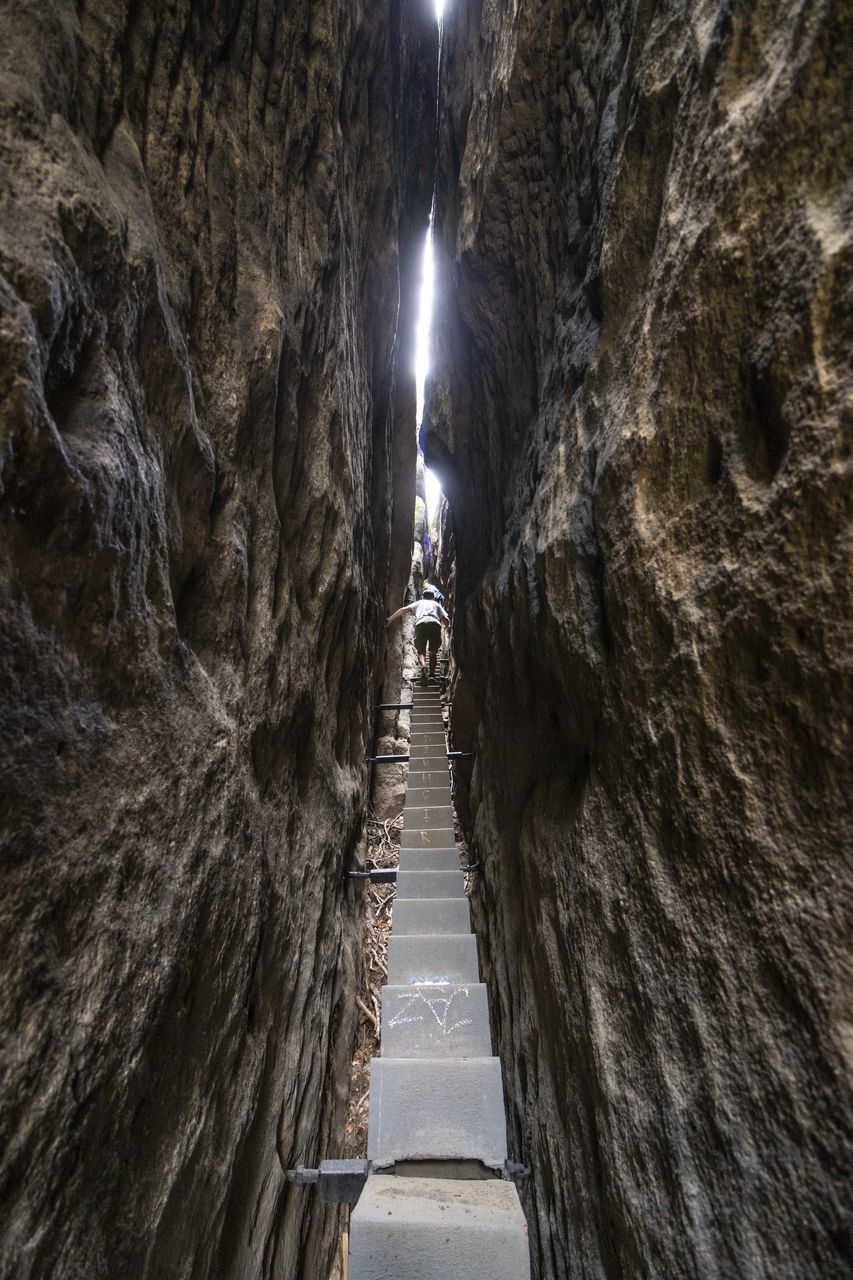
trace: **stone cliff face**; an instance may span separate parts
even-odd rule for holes
[[[412,319],[400,302],[400,284],[417,266],[432,191],[435,31],[429,4],[219,0],[211,5],[21,0],[2,14],[1,62],[0,366],[0,722],[2,726],[2,1098],[0,1152],[3,1278],[324,1276],[337,1218],[285,1182],[278,1165],[332,1154],[348,1080],[353,1008],[348,984],[357,910],[340,877],[360,824],[376,659],[387,601],[399,600],[408,571],[415,464],[409,361],[396,368]],[[389,564],[391,530],[407,527],[404,552]]]
[[[515,1149],[533,1168],[527,1204],[534,1255],[541,1277],[840,1277],[847,1269],[845,1168],[850,1158],[850,996],[845,728],[849,705],[841,632],[850,605],[843,536],[850,485],[842,415],[848,381],[850,222],[843,196],[851,139],[843,108],[851,49],[838,4],[619,0],[616,4],[501,0],[457,5],[448,18],[442,76],[435,374],[426,461],[441,473],[452,509],[453,565],[445,552],[442,581],[456,574],[454,744],[479,752],[464,806],[474,859],[486,864],[475,899],[510,1098]]]

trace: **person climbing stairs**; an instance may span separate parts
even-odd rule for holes
[[[390,615],[386,621],[387,627],[410,611],[415,617],[414,642],[423,687],[437,678],[437,661],[442,638],[442,627],[450,627],[450,618],[437,599],[437,594],[432,586],[424,585],[422,598],[409,605],[405,605]],[[427,672],[427,647],[429,651],[429,676]]]
[[[486,988],[481,982],[455,831],[442,703],[437,692],[415,690],[410,715],[410,759],[388,959],[388,984],[382,989],[381,1056],[372,1062],[368,1130],[369,1176],[350,1220],[349,1280],[434,1280],[528,1280],[530,1273],[525,1219],[507,1159],[505,1112],[499,1059],[492,1054]]]

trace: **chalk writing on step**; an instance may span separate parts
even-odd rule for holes
[[[389,1021],[389,1028],[408,1024],[425,1023],[437,1026],[442,1035],[446,1035],[473,1022],[471,1018],[458,1018],[460,1002],[469,998],[468,987],[426,987],[400,993],[401,1007]]]

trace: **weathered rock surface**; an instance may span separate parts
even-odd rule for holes
[[[391,612],[421,596],[424,577],[424,536],[426,529],[426,512],[423,464],[419,455],[415,467],[408,461],[399,493],[411,493],[412,501],[408,522],[401,521],[392,544],[392,566],[394,583],[403,574],[407,580],[404,598],[393,598],[388,602]],[[384,656],[385,679],[381,691],[381,703],[394,704],[411,700],[411,684],[417,677],[419,671],[414,643],[414,618],[408,613],[387,629]],[[402,811],[406,792],[408,766],[394,764],[375,766],[371,787],[371,810],[380,821],[396,819]],[[409,749],[409,712],[389,710],[378,714],[376,721],[375,754],[407,754]],[[409,425],[415,420],[415,403],[411,401],[405,404],[401,419]],[[409,277],[409,303],[419,298],[420,278]],[[413,326],[417,323],[416,307],[412,309],[409,320]],[[400,547],[406,549],[405,567],[401,562]],[[411,435],[404,428],[400,433],[411,444]],[[426,165],[426,172],[432,172],[432,166]]]
[[[3,9],[0,34],[0,723],[2,727],[2,1099],[0,1103],[0,1274],[13,1280],[118,1277],[325,1277],[337,1216],[285,1182],[279,1166],[333,1153],[349,1075],[356,903],[340,880],[362,813],[377,655],[386,605],[400,599],[409,568],[415,461],[410,356],[397,362],[412,325],[400,288],[418,266],[431,190],[436,33],[428,0],[176,3],[19,0]],[[390,537],[407,528],[403,551],[390,561]]]
[[[533,1169],[526,1208],[540,1277],[842,1277],[850,1268],[850,1064],[848,671],[842,643],[851,608],[844,536],[848,507],[850,209],[843,198],[851,145],[844,104],[852,48],[842,5],[827,3],[501,0],[449,12],[442,77],[436,372],[426,450],[452,505],[455,600],[454,745],[479,752],[466,801],[472,858],[486,864],[473,900],[512,1109],[513,1148]]]

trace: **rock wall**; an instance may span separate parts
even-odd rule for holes
[[[325,1277],[338,1217],[284,1181],[280,1167],[334,1153],[349,1076],[356,903],[340,877],[361,825],[376,667],[386,604],[402,595],[411,540],[392,564],[391,533],[412,520],[415,460],[410,312],[399,296],[419,257],[432,191],[436,32],[429,1],[221,0],[208,4],[118,0],[17,0],[0,17],[0,673],[2,741],[2,1100],[0,1104],[0,1272],[4,1279]]]
[[[384,657],[385,681],[378,701],[390,706],[411,700],[411,684],[417,679],[418,669],[414,640],[415,625],[413,615],[407,614],[386,629],[386,645]],[[402,816],[408,776],[408,765],[377,765],[373,772],[371,791],[371,808],[373,816],[380,821],[393,820]],[[409,573],[405,590],[399,599],[391,602],[390,609],[392,613],[404,603],[411,603],[420,596],[424,577],[424,537],[426,518],[423,465],[418,457],[416,486],[417,494],[414,503],[414,541],[411,546]],[[408,754],[409,745],[410,712],[388,710],[376,714],[375,754]]]
[[[849,226],[849,24],[838,3],[709,0],[459,1],[448,15],[442,69],[435,372],[425,453],[450,498],[455,578],[455,746],[477,748],[476,769],[461,798],[474,860],[486,863],[474,898],[512,1110],[512,1145],[533,1170],[526,1203],[538,1277],[842,1277],[849,1267],[850,1035],[849,682],[843,643],[850,604],[844,526],[849,513]]]

